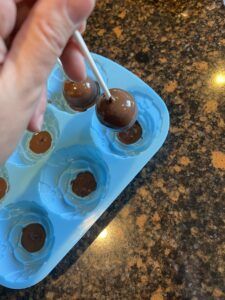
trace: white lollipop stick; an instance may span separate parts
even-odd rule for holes
[[[74,33],[74,36],[78,43],[82,51],[90,66],[98,81],[106,96],[107,100],[108,100],[112,97],[110,92],[105,83],[99,71],[98,70],[96,65],[92,57],[84,40],[80,32],[76,30]]]

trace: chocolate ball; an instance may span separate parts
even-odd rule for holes
[[[52,139],[51,134],[47,131],[42,131],[38,133],[36,133],[34,134],[31,139],[29,145],[31,151],[37,154],[41,154],[47,152],[50,148],[52,144]]]
[[[122,89],[118,89],[114,88],[115,89],[109,89],[112,97],[108,100],[103,94],[98,100],[96,106],[96,113],[99,120],[102,124],[108,127],[119,131],[127,129],[131,127],[135,123],[137,115],[138,109],[135,101],[132,95]]]
[[[6,180],[2,177],[0,177],[0,199],[2,199],[4,197],[8,190],[8,184]]]
[[[33,253],[34,252],[40,251],[43,247],[45,242],[46,237],[46,233],[44,228],[41,224],[37,223],[33,223],[28,225],[22,230],[21,243],[24,248],[29,252]]]
[[[136,121],[134,125],[130,128],[128,130],[122,131],[117,134],[117,137],[121,143],[128,145],[134,144],[142,138],[142,128],[138,121]]]
[[[73,193],[80,197],[85,197],[87,196],[96,190],[97,186],[97,184],[95,178],[91,172],[87,171],[85,172],[79,173],[77,176],[71,183]]]
[[[98,83],[94,81],[90,78],[88,76],[85,81],[79,82],[75,82],[70,80],[66,80],[64,83],[63,94],[66,101],[70,108],[76,111],[80,111],[81,112],[85,111],[89,108],[95,104],[100,92],[100,89]]]

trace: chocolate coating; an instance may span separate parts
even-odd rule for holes
[[[4,178],[0,177],[0,199],[2,199],[5,195],[7,192],[8,188],[8,184],[6,180]]]
[[[50,149],[52,142],[52,138],[49,132],[45,131],[43,131],[38,133],[37,133],[33,135],[32,139],[31,139],[29,144],[30,150],[37,154],[45,153],[46,151]]]
[[[29,252],[34,253],[32,252],[36,252],[42,249],[44,245],[46,237],[46,233],[44,228],[41,224],[37,223],[32,223],[34,224],[30,224],[24,228],[23,228],[22,232],[21,243],[24,248]]]
[[[77,177],[71,182],[72,188],[73,193],[80,197],[85,197],[89,195],[91,193],[96,190],[97,186],[97,184],[95,178],[92,173],[91,173],[87,171],[85,172],[83,172],[77,175]]]
[[[63,94],[66,101],[70,108],[76,111],[80,111],[81,112],[85,111],[92,106],[95,105],[97,99],[100,91],[98,83],[92,80],[91,78],[87,77],[85,81],[80,82],[76,82],[68,80],[67,79],[64,83]]]
[[[110,100],[107,100],[103,94],[98,101],[96,107],[96,113],[99,120],[102,124],[110,128],[117,130],[124,130],[132,126],[136,120],[137,114],[138,109],[135,101],[132,95],[125,91],[120,89],[110,89],[112,97]]]
[[[119,132],[117,135],[118,139],[124,144],[128,145],[136,143],[138,140],[142,138],[142,128],[138,121],[136,121],[134,125],[132,127],[125,131]]]

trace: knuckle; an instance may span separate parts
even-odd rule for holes
[[[39,18],[37,25],[39,35],[44,44],[55,56],[59,56],[64,48],[66,44],[67,40],[67,37],[66,30],[63,30],[63,26],[59,28],[59,25],[55,22],[49,19],[50,20],[43,18]]]

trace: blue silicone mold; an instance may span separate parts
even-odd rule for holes
[[[142,139],[131,145],[124,145],[118,139],[116,133],[101,125],[95,115],[95,108],[93,107],[82,113],[76,112],[67,107],[62,94],[62,86],[65,76],[60,65],[56,65],[51,74],[48,81],[48,96],[49,102],[44,122],[43,129],[49,131],[53,139],[52,147],[43,155],[36,155],[29,150],[28,146],[31,134],[26,132],[17,149],[2,168],[0,168],[0,177],[4,177],[8,184],[8,190],[4,198],[0,200],[0,284],[10,288],[19,289],[31,286],[42,280],[59,262],[95,222],[143,167],[161,147],[166,138],[169,127],[169,116],[166,106],[162,100],[151,88],[129,71],[117,64],[99,55],[92,54],[105,80],[110,88],[120,88],[130,92],[135,98],[139,107],[138,120],[142,127],[143,133]],[[21,236],[22,228],[31,223],[40,223],[45,229],[47,237],[44,246],[39,252],[29,253],[21,246]],[[96,190],[83,199],[74,195],[71,189],[71,182],[79,172],[90,171],[95,177],[97,184]],[[88,68],[88,75],[94,79],[92,72]],[[118,180],[118,171],[120,175]]]

